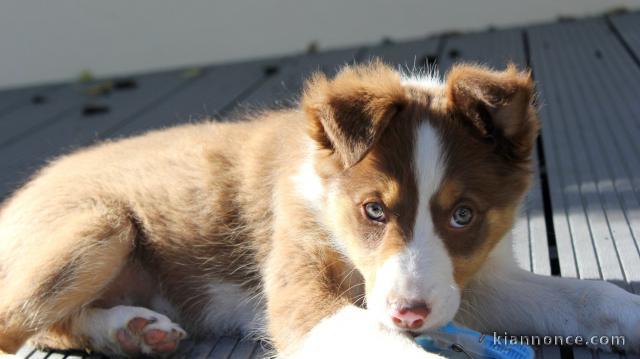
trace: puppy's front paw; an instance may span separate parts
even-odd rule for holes
[[[588,341],[587,346],[608,350],[617,349],[635,353],[640,353],[640,296],[632,294],[610,283],[600,283],[597,289],[584,294],[581,299],[583,303],[578,303],[584,309],[580,314],[584,325],[590,337],[584,338]]]

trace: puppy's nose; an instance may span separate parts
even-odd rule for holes
[[[404,305],[399,305],[392,309],[391,318],[394,324],[398,327],[404,329],[417,329],[423,325],[430,312],[429,306],[424,302],[414,302]]]

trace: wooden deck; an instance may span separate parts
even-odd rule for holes
[[[529,194],[525,210],[512,234],[516,243],[517,255],[522,267],[537,273],[557,276],[604,279],[640,295],[640,12],[469,34],[435,36],[416,40],[245,62],[176,70],[87,83],[70,83],[0,91],[0,199],[4,198],[48,159],[72,149],[106,139],[127,136],[147,130],[200,119],[206,116],[222,116],[237,109],[285,105],[296,97],[305,76],[318,69],[332,74],[341,64],[362,61],[377,56],[391,63],[412,68],[436,63],[443,73],[456,61],[478,61],[500,68],[510,61],[532,69],[540,94],[542,129],[536,155],[536,183]],[[185,342],[178,357],[199,358],[260,358],[264,352],[260,345],[233,337],[222,337],[199,343]],[[542,358],[615,358],[620,355],[593,352],[583,349],[545,347],[537,353]],[[55,353],[33,352],[25,348],[19,355],[31,358],[80,358],[82,353]]]

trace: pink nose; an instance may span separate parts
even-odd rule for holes
[[[404,329],[417,329],[423,325],[430,312],[429,306],[423,302],[418,302],[408,305],[398,306],[397,308],[393,309],[391,315],[393,323],[398,327]]]

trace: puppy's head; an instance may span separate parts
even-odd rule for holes
[[[309,121],[309,132],[314,148],[313,155],[304,169],[317,179],[318,188],[306,197],[313,203],[319,219],[330,233],[332,245],[354,265],[365,280],[367,308],[384,324],[402,330],[419,332],[439,326],[453,318],[460,302],[460,291],[485,260],[490,252],[511,227],[520,201],[528,187],[531,175],[531,155],[538,129],[538,121],[532,104],[533,84],[529,75],[518,71],[512,66],[501,72],[473,65],[458,65],[450,71],[444,83],[428,78],[407,78],[378,62],[366,65],[345,68],[332,80],[316,74],[306,85],[301,105]]]

